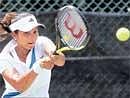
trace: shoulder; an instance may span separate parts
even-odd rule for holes
[[[37,49],[43,51],[41,50],[50,51],[55,51],[56,47],[52,40],[45,36],[39,36],[36,42],[36,45],[35,46]]]
[[[45,36],[40,36],[38,37],[36,42],[41,42],[42,41],[43,42],[47,42],[52,40]]]
[[[45,36],[39,36],[37,39],[36,44],[39,45],[54,45],[53,41],[47,37]]]

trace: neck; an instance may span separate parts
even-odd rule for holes
[[[26,62],[26,59],[28,54],[30,50],[26,49],[25,48],[16,46],[15,50],[17,54],[17,55],[21,61]]]

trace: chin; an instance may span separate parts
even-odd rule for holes
[[[34,45],[32,46],[28,46],[28,48],[26,49],[31,50],[34,46]]]

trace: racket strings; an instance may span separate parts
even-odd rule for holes
[[[87,30],[86,32],[86,27],[82,19],[78,14],[79,13],[75,13],[71,11],[73,15],[73,16],[77,21],[78,19],[78,23],[81,25],[83,34],[82,35],[79,39],[78,37],[78,39],[73,36],[72,35],[70,31],[66,30],[65,26],[64,25],[65,21],[68,16],[68,14],[66,10],[61,13],[59,13],[59,17],[57,21],[58,21],[58,27],[60,31],[62,34],[61,34],[63,38],[62,40],[64,44],[65,43],[72,48],[78,48],[85,44],[84,42],[83,44],[84,40],[87,40],[87,32],[86,34]],[[66,39],[64,38],[66,35],[67,38]]]
[[[76,40],[75,40],[71,43],[74,45],[72,46],[76,48],[82,46],[82,44],[86,37],[86,36],[85,32],[80,39]]]

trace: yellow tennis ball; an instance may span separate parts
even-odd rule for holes
[[[122,27],[118,29],[116,33],[116,36],[119,41],[127,41],[130,37],[130,32],[127,28],[123,27]]]

